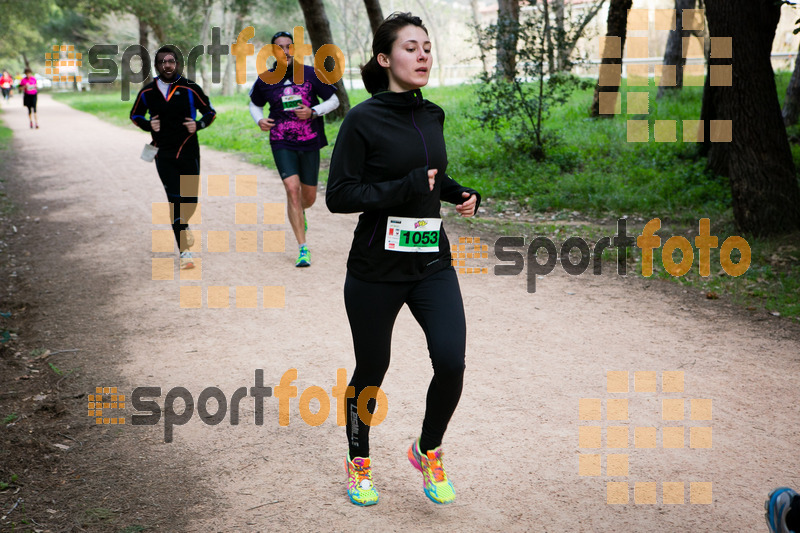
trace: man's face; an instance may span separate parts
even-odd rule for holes
[[[282,36],[275,40],[274,44],[278,46],[283,50],[287,57],[287,63],[290,67],[292,65],[293,57],[293,43],[291,38]]]
[[[177,76],[177,64],[175,54],[167,52],[159,54],[156,59],[156,67],[161,80],[168,83],[174,81]]]

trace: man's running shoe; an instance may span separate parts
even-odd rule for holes
[[[308,230],[308,223],[305,211],[303,211],[304,221],[304,231],[307,232]]]
[[[765,502],[765,517],[771,533],[797,533],[788,528],[786,524],[786,517],[791,507],[792,500],[797,494],[793,489],[785,487],[781,487],[772,491]]]
[[[192,253],[188,251],[180,252],[180,269],[190,269],[194,268],[194,265]]]
[[[373,484],[371,470],[370,458],[365,458],[357,457],[351,460],[348,452],[345,462],[345,466],[348,477],[348,485],[347,492],[352,503],[362,506],[367,506],[377,504],[379,496]]]
[[[408,451],[408,457],[411,464],[423,474],[423,486],[425,494],[429,499],[438,504],[444,504],[453,502],[456,496],[454,488],[452,484],[448,479],[442,464],[443,452],[440,446],[433,450],[428,450],[424,456],[420,451],[419,446],[419,440],[412,443]]]
[[[296,267],[306,267],[310,266],[310,253],[307,246],[303,245],[300,249],[300,253],[296,262]]]

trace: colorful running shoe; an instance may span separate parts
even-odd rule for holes
[[[306,267],[310,266],[310,253],[307,246],[303,245],[300,249],[299,255],[296,263],[296,267]]]
[[[180,252],[180,269],[190,269],[194,268],[194,265],[192,253],[188,251]]]
[[[428,450],[424,456],[419,449],[419,440],[412,443],[408,451],[408,458],[412,465],[423,474],[423,486],[425,494],[429,499],[438,504],[452,503],[455,499],[456,495],[453,485],[448,479],[442,464],[443,452],[440,446],[433,450]]]
[[[304,231],[307,232],[308,230],[308,223],[305,211],[303,211],[304,221]]]
[[[345,466],[348,477],[348,485],[347,492],[352,503],[357,505],[364,506],[375,505],[378,501],[379,495],[373,484],[371,470],[371,462],[369,457],[365,458],[357,457],[351,460],[348,452],[345,461]]]
[[[792,500],[797,494],[793,489],[785,487],[781,487],[772,491],[765,502],[765,517],[771,533],[797,533],[788,528],[786,524],[786,517],[791,507]]]

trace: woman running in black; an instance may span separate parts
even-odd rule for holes
[[[443,129],[444,111],[421,96],[420,88],[427,84],[432,62],[430,41],[421,20],[408,13],[389,16],[375,32],[372,58],[362,69],[362,78],[372,97],[351,110],[341,125],[331,160],[326,202],[331,212],[361,212],[350,252],[344,289],[345,303],[353,337],[356,367],[350,384],[356,394],[347,400],[347,434],[350,449],[346,460],[349,500],[358,505],[375,505],[379,496],[372,483],[368,436],[375,400],[367,402],[368,413],[358,413],[358,395],[379,388],[389,364],[392,329],[399,310],[406,304],[425,333],[434,374],[428,390],[421,435],[408,450],[410,463],[423,473],[424,493],[435,503],[449,503],[455,499],[455,491],[442,466],[441,440],[461,395],[465,363],[466,326],[461,295],[455,270],[451,266],[450,245],[441,223],[440,200],[453,203],[461,216],[473,216],[481,200],[477,192],[458,184],[446,174],[447,158]]]

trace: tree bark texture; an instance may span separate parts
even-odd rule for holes
[[[519,11],[519,4],[518,0],[498,0],[498,18],[497,23],[498,27],[496,47],[497,51],[497,63],[496,67],[497,73],[509,81],[514,79],[516,72],[516,50],[518,39]]]
[[[145,50],[149,49],[148,36],[148,26],[146,22],[142,18],[138,18],[138,36],[139,43]]]
[[[706,124],[711,120],[731,120],[732,142],[710,142],[709,163],[714,171],[720,171],[714,165],[725,160],[731,187],[734,218],[739,229],[744,232],[759,236],[787,233],[800,228],[800,189],[777,96],[774,74],[770,59],[772,45],[782,6],[772,0],[706,0],[706,13],[711,37],[732,37],[732,86],[714,86],[709,83],[716,60],[710,61],[704,97],[703,118]],[[714,131],[713,126],[705,132],[707,142],[710,133]]]
[[[384,18],[379,0],[364,0],[365,5],[373,36],[380,25],[383,22]]]
[[[607,37],[620,37],[620,56],[623,52],[626,38],[628,10],[632,8],[632,0],[611,0],[608,13],[607,22]],[[614,115],[600,115],[599,102],[601,92],[615,92],[619,91],[619,82],[615,85],[600,85],[600,79],[595,88],[593,99],[590,109],[590,117],[596,117],[601,116],[610,117]],[[601,62],[601,70],[603,65],[620,65],[620,71],[623,59],[614,57],[605,57],[605,51],[600,51],[603,55]]]
[[[675,30],[670,31],[667,42],[665,51],[663,65],[674,65],[676,70],[675,78],[676,82],[675,86],[659,86],[657,96],[657,98],[661,98],[667,90],[679,89],[683,87],[683,68],[685,64],[685,59],[682,53],[682,44],[683,38],[691,36],[693,32],[682,30],[682,18],[684,9],[694,9],[697,0],[675,0],[676,22]]]
[[[606,0],[598,0],[593,4],[581,11],[580,15],[575,15],[573,10],[565,11],[563,0],[560,0],[562,13],[556,12],[556,24],[557,32],[560,36],[560,41],[557,46],[558,50],[557,58],[556,62],[557,68],[556,72],[570,72],[573,66],[571,58],[578,41],[584,34],[586,28],[595,17]],[[567,21],[571,21],[568,26]]]
[[[782,112],[784,123],[787,127],[797,123],[800,116],[800,61],[796,60],[795,67],[787,89]]]
[[[139,45],[145,50],[149,50],[148,32],[149,30],[147,22],[140,17],[137,17],[138,23],[138,33]],[[148,72],[146,79],[144,80],[144,84],[150,83],[152,80],[152,60],[150,65],[143,65],[143,68]],[[155,56],[150,59],[154,60]]]
[[[324,44],[333,44],[333,39],[329,23],[322,0],[298,0],[303,12],[307,31],[312,44],[312,48],[314,53]],[[335,118],[343,118],[350,109],[350,102],[344,85],[341,78],[334,84],[337,89],[337,96],[340,102],[339,107],[328,115]],[[332,70],[332,60],[329,58],[326,62],[326,69]]]

